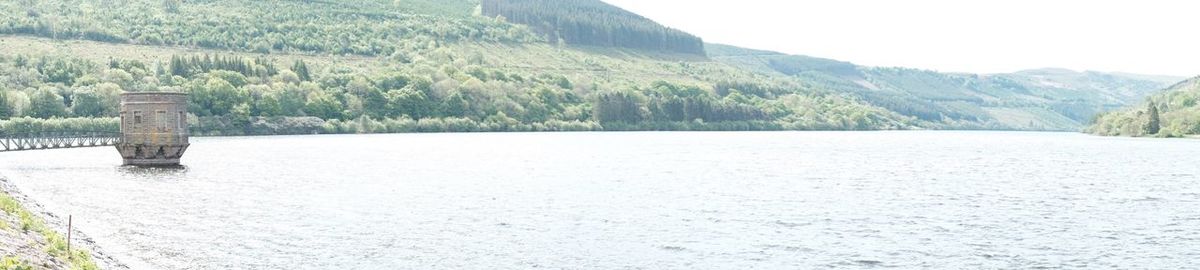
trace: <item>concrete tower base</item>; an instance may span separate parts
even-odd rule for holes
[[[123,165],[128,166],[134,166],[157,167],[169,167],[180,166],[180,159],[125,159]]]
[[[189,145],[163,145],[159,146],[145,145],[131,145],[121,144],[116,147],[124,159],[123,165],[144,166],[176,166],[180,165],[180,159]]]

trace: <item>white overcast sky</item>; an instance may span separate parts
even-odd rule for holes
[[[998,73],[1037,68],[1056,67],[1080,70],[1113,71],[1182,76],[1200,75],[1200,1],[1164,0],[1109,1],[1105,0],[811,0],[603,0],[670,26],[695,34],[709,42],[835,59],[873,66],[899,66],[953,72]]]

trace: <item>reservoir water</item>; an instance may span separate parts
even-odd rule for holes
[[[952,269],[1064,268],[1179,269],[1196,267],[1200,254],[1200,140],[1103,138],[1069,133],[937,132],[884,132],[417,134],[222,138],[194,138],[181,170],[126,168],[113,148],[71,149],[0,154],[0,173],[53,214],[74,216],[75,225],[96,240],[105,251],[135,269],[701,269],[937,268]]]

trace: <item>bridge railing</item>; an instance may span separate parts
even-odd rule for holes
[[[0,152],[49,149],[112,146],[120,142],[122,136],[120,132],[104,131],[49,131],[45,132],[9,133],[0,132]]]

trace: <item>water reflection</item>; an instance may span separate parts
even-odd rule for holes
[[[117,172],[124,178],[135,179],[146,181],[167,181],[186,180],[189,169],[186,165],[164,166],[140,166],[124,165],[116,167]]]

